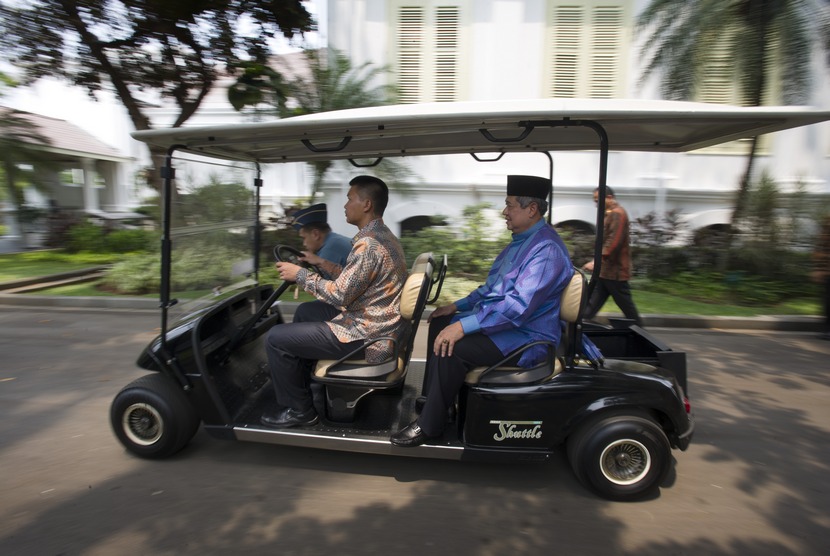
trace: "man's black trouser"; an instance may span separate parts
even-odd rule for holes
[[[642,326],[642,321],[632,297],[629,282],[599,278],[585,309],[583,318],[586,320],[594,318],[606,301],[610,295],[625,316],[627,318],[635,321],[638,326]]]
[[[452,316],[435,318],[430,323],[427,350],[427,362],[424,392],[427,398],[417,422],[424,433],[430,436],[439,436],[446,425],[448,410],[453,403],[464,382],[467,372],[476,367],[494,364],[504,357],[499,349],[488,336],[478,333],[465,336],[454,345],[453,355],[444,357],[434,355],[433,348],[435,338],[442,329],[450,323]]]
[[[321,302],[311,302],[299,305],[292,323],[275,326],[269,331],[266,343],[266,349],[271,377],[279,408],[290,408],[300,411],[306,411],[312,407],[312,398],[310,390],[311,372],[316,361],[322,359],[337,359],[346,355],[364,344],[363,339],[345,343],[340,342],[325,322],[340,312],[335,308]]]

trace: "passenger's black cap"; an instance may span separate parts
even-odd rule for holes
[[[551,180],[542,177],[522,175],[507,175],[507,196],[530,197],[541,199],[547,199],[551,191]]]

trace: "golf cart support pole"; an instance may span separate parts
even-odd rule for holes
[[[163,194],[161,256],[160,304],[161,310],[161,347],[159,352],[163,359],[160,363],[163,368],[167,368],[185,390],[190,390],[192,386],[173,355],[168,350],[167,339],[168,309],[178,302],[174,299],[170,300],[170,283],[172,242],[171,237],[171,209],[173,180],[175,179],[175,170],[172,165],[173,153],[182,146],[173,144],[168,150],[165,160],[165,164],[160,171],[163,179]]]
[[[254,278],[257,284],[259,284],[259,276],[260,266],[259,255],[261,247],[262,227],[260,218],[261,214],[260,210],[261,192],[263,181],[261,178],[261,169],[260,165],[257,161],[255,164],[257,174],[254,180],[255,196],[255,215],[254,238],[253,261],[253,268]]]

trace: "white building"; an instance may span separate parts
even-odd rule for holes
[[[330,0],[320,7],[322,43],[346,52],[356,67],[365,62],[390,68],[389,78],[399,87],[402,102],[415,102],[569,97],[658,99],[655,81],[640,84],[640,46],[632,25],[648,0],[524,0]],[[675,154],[613,152],[612,138],[608,180],[633,218],[679,208],[688,219],[691,230],[728,223],[732,199],[746,162],[741,144],[729,144],[691,153]],[[523,155],[485,164],[464,156],[407,160],[415,176],[409,196],[393,193],[385,220],[398,233],[411,218],[441,214],[455,221],[465,206],[484,201],[499,209],[503,204],[505,176],[512,173],[547,175],[550,171],[548,159]],[[137,167],[146,166],[146,149],[128,136],[130,126],[122,108],[109,96],[96,105],[82,102],[83,92],[46,81],[27,92],[3,100],[11,106],[70,121],[121,151]],[[756,160],[756,172],[767,171],[785,191],[803,183],[811,195],[830,196],[830,123],[765,136]],[[554,201],[553,222],[594,222],[594,208],[590,194],[597,181],[597,154],[585,152],[553,153]],[[264,172],[263,204],[290,204],[307,196],[313,176],[307,166],[291,165]],[[365,171],[342,164],[328,173],[322,192],[334,230],[347,234],[353,232],[339,209],[344,204],[347,179]],[[226,103],[225,90],[219,87],[186,125],[214,125],[246,120]],[[824,109],[830,108],[830,74],[817,52],[811,105]],[[732,102],[734,85],[713,72],[700,101]],[[135,204],[133,169],[120,171],[126,193],[113,196],[121,206],[108,205],[109,210],[126,210]],[[172,122],[171,111],[163,106],[153,110],[153,120],[159,127]]]
[[[388,67],[404,101],[416,102],[566,97],[658,99],[655,80],[641,85],[641,48],[633,29],[637,13],[646,6],[647,0],[525,0],[333,0],[328,3],[328,45],[349,53],[356,67],[365,62]],[[681,209],[692,229],[729,223],[733,196],[745,167],[744,145],[732,144],[685,154],[633,153],[614,152],[612,137],[608,181],[634,218],[655,210],[659,215],[673,209]],[[418,214],[458,215],[463,207],[483,199],[501,207],[506,173],[548,174],[547,160],[541,159],[530,167],[526,156],[519,161],[485,165],[463,157],[449,164],[446,160],[413,161],[412,168],[420,177],[419,190],[429,194],[391,200],[387,220],[398,223]],[[810,194],[830,195],[830,123],[815,126],[772,134],[763,139],[754,169],[767,171],[785,192],[802,183]],[[590,194],[597,182],[595,153],[554,153],[554,222],[578,221],[593,222],[594,210]],[[824,109],[830,108],[830,75],[817,52],[811,105]],[[735,102],[735,85],[713,73],[699,101]],[[328,202],[336,205],[344,175],[333,175],[325,196]]]

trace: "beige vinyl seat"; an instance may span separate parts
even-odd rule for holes
[[[564,323],[560,346],[548,341],[539,341],[530,343],[515,350],[499,362],[488,367],[483,366],[472,369],[465,377],[465,383],[469,385],[523,385],[540,383],[549,380],[566,366],[571,365],[582,341],[582,313],[585,305],[586,279],[581,270],[575,268],[572,278],[561,294],[560,311],[560,320]],[[531,368],[520,367],[515,364],[523,352],[531,347],[542,344],[547,346],[548,354],[545,360]]]
[[[376,390],[395,388],[402,385],[405,380],[415,338],[422,315],[432,286],[436,263],[431,253],[422,253],[416,260],[404,285],[400,303],[401,316],[411,325],[408,336],[398,340],[388,337],[372,338],[366,345],[382,341],[391,341],[393,345],[393,356],[385,361],[374,364],[360,358],[355,358],[355,354],[362,353],[365,346],[338,360],[319,360],[312,375],[313,380],[325,385],[327,419],[337,422],[350,422],[354,420],[358,403],[363,397]]]

